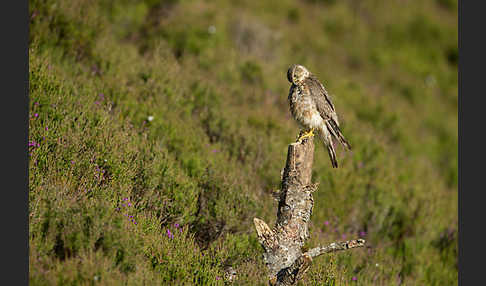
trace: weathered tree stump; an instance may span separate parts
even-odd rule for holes
[[[269,285],[293,285],[301,279],[311,264],[313,257],[326,253],[363,246],[366,242],[362,239],[333,243],[325,247],[320,246],[303,253],[302,247],[309,236],[308,226],[314,203],[312,193],[317,190],[318,184],[311,184],[314,150],[313,138],[289,145],[286,164],[283,172],[279,200],[276,225],[272,230],[262,219],[253,218],[259,241],[264,249],[263,259],[269,270]]]

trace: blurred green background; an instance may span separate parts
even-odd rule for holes
[[[266,285],[266,271],[252,221],[257,216],[273,226],[278,206],[271,193],[279,188],[281,170],[284,166],[288,146],[300,132],[289,111],[287,69],[293,63],[303,64],[323,82],[335,103],[344,135],[354,148],[351,153],[337,147],[340,169],[332,169],[325,148],[316,140],[313,180],[319,183],[310,228],[309,246],[362,237],[369,247],[316,258],[300,285],[457,285],[458,80],[457,0],[404,1],[366,0],[235,1],[29,0],[29,60],[29,278],[31,285],[225,285],[224,270],[228,265],[236,269],[235,285]]]

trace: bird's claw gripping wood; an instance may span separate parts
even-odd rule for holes
[[[302,143],[303,140],[307,138],[313,137],[315,135],[314,132],[314,128],[313,128],[308,131],[303,133],[304,134],[301,134],[297,140],[298,143]]]

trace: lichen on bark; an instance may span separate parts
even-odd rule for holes
[[[325,247],[319,246],[303,253],[302,248],[309,235],[308,225],[314,205],[312,193],[317,190],[318,184],[312,184],[312,169],[314,153],[314,144],[312,139],[307,139],[289,145],[286,163],[282,176],[281,189],[278,198],[277,220],[275,226],[271,229],[262,219],[254,218],[254,223],[259,241],[264,249],[263,259],[269,271],[269,285],[293,285],[300,280],[311,265],[313,257],[326,253],[364,246],[365,241],[361,239],[342,242],[335,242]]]

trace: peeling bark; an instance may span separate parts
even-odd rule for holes
[[[312,193],[317,190],[318,184],[311,183],[314,151],[314,144],[312,139],[289,144],[286,164],[282,175],[281,190],[279,194],[279,200],[276,225],[271,229],[262,219],[254,218],[254,223],[259,241],[264,249],[263,259],[269,270],[269,285],[293,285],[301,279],[310,266],[313,258],[322,254],[364,246],[366,242],[362,239],[333,243],[325,247],[316,247],[303,254],[302,247],[309,236],[308,225],[314,204]]]

